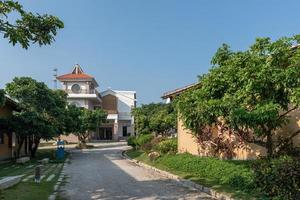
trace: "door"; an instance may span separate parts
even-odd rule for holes
[[[99,139],[102,140],[112,140],[112,128],[110,127],[105,127],[103,128],[99,128]]]
[[[123,134],[123,137],[126,137],[127,135],[127,126],[123,126],[123,132],[122,130]]]

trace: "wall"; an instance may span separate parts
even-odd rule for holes
[[[84,81],[73,81],[75,82],[69,81],[65,81],[67,82],[62,82],[62,89],[64,90],[68,89],[67,90],[70,94],[71,92],[72,94],[71,89],[74,84],[76,84],[80,85],[82,91],[84,91],[84,92],[88,90],[89,89],[89,85],[88,82]]]
[[[133,129],[133,127],[130,120],[120,120],[118,123],[118,135],[119,137],[123,137],[123,126],[127,126],[127,134],[129,134],[133,135],[134,134]]]
[[[182,120],[178,119],[178,152],[183,153],[187,152],[194,155],[205,156],[210,156],[210,150],[209,145],[200,145],[192,134],[191,130],[186,129],[183,124]],[[266,156],[266,150],[264,147],[254,144],[246,144],[242,146],[233,150],[234,154],[235,154],[233,159],[243,159],[241,160],[250,159],[255,159],[261,156]],[[285,126],[278,130],[276,133],[287,137],[292,133],[300,129],[300,110],[296,110],[290,113],[290,122]],[[294,146],[300,147],[300,133],[293,139]],[[218,133],[218,130],[215,126],[212,130],[215,137]],[[237,139],[233,136],[229,136],[232,141],[234,141]],[[219,157],[224,158],[224,155],[220,154]],[[203,148],[203,146],[206,147],[207,148]]]
[[[8,138],[7,134],[3,131],[0,130],[2,135],[3,133],[4,135],[4,144],[0,144],[0,160],[6,159],[11,157],[12,155],[12,148],[9,148],[8,145]],[[6,104],[4,107],[0,108],[0,117],[6,117],[10,116],[13,110],[14,109],[10,106]]]
[[[179,153],[183,153],[187,152],[193,154],[193,155],[206,156],[211,156],[209,145],[201,145],[197,142],[196,138],[192,135],[192,131],[185,128],[183,124],[182,120],[178,119],[178,151]],[[266,151],[265,148],[259,146],[254,144],[247,144],[242,147],[234,149],[233,151],[235,155],[233,159],[254,159],[258,157],[258,156],[262,156],[266,155]],[[217,128],[213,128],[213,135],[216,136],[217,134]],[[219,157],[224,159],[224,155],[220,154]],[[205,146],[206,148],[202,147]]]
[[[131,91],[113,91],[115,92],[118,99],[118,104],[117,102],[119,117],[120,120],[132,120],[131,114],[131,110],[135,105],[135,92]]]
[[[6,132],[0,130],[2,134],[3,132],[4,134],[4,144],[0,144],[0,160],[9,159],[15,156],[15,153],[18,147],[18,142],[14,133],[12,133],[12,147],[9,147],[9,138]],[[12,115],[13,107],[10,103],[6,103],[1,109],[0,107],[0,117],[8,117]],[[20,156],[23,156],[27,154],[25,150],[25,147],[24,143],[22,147],[20,150]],[[27,152],[29,152],[28,149],[29,149],[28,147]]]
[[[102,107],[103,109],[108,111],[110,114],[115,113],[117,113],[117,97],[110,94],[107,95],[103,97],[102,98]]]

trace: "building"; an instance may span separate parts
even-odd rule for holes
[[[177,128],[178,134],[177,132],[178,138],[178,152],[183,153],[187,152],[194,155],[205,156],[210,156],[211,149],[208,143],[199,143],[191,130],[187,129],[184,125],[182,119],[178,118]],[[256,144],[244,142],[245,144],[232,150],[234,154],[233,159],[239,159],[243,160],[250,159],[254,159],[262,156],[266,156],[266,148]],[[289,113],[290,118],[290,122],[286,125],[281,128],[277,133],[283,135],[287,135],[295,131],[295,130],[299,130],[300,126],[300,109],[296,109]],[[174,98],[191,89],[194,89],[198,87],[202,87],[200,83],[196,83],[190,85],[167,92],[162,95],[162,98],[166,100],[167,103],[171,102]],[[218,137],[220,127],[215,126],[211,127],[212,137]],[[295,147],[300,147],[300,134],[293,138],[293,143]],[[235,136],[228,133],[227,138],[234,142],[238,139]],[[218,156],[222,158],[227,158],[223,156],[225,155],[219,154]]]
[[[3,127],[1,127],[0,130],[0,160],[6,160],[15,158],[17,154],[16,155],[17,150],[19,147],[20,143],[15,133],[10,132]],[[0,107],[0,118],[7,118],[11,116],[13,112],[13,111],[17,110],[17,103],[9,97],[7,95],[6,98],[4,106]],[[25,140],[21,147],[20,152],[20,156],[28,155],[29,151],[29,147],[28,142],[29,141]]]
[[[125,91],[108,89],[99,93],[98,89],[99,85],[95,78],[85,73],[79,65],[76,65],[71,73],[62,75],[56,78],[62,83],[62,89],[67,92],[68,96],[68,102],[71,104],[88,109],[94,109],[101,108],[105,110],[108,114],[107,119],[107,123],[101,125],[95,132],[91,133],[90,138],[91,141],[96,140],[118,140],[126,137],[134,133],[134,120],[131,114],[131,109],[136,106],[136,91]],[[78,142],[77,137],[72,136],[68,137],[62,137],[71,142]]]

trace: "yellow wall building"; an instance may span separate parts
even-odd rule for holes
[[[185,128],[184,124],[180,118],[178,118],[177,132],[178,136],[178,153],[184,153],[186,152],[194,155],[205,156],[211,156],[211,143],[207,142],[208,143],[199,142],[192,132],[191,130]],[[243,145],[235,145],[235,148],[231,149],[233,153],[232,159],[243,159],[241,160],[250,159],[257,159],[255,158],[266,156],[266,148],[255,144],[243,142]],[[300,110],[298,109],[289,113],[290,118],[290,122],[285,126],[281,129],[277,131],[277,134],[288,136],[296,131],[300,129]],[[199,84],[193,84],[165,93],[161,98],[166,99],[167,103],[171,102],[174,97],[179,95],[183,92],[198,85]],[[212,137],[218,137],[218,134],[220,134],[219,127],[215,126],[211,127]],[[293,138],[293,145],[300,147],[300,134],[299,134]],[[237,142],[237,138],[233,135],[227,134],[226,137],[227,140],[233,142]],[[228,158],[223,154],[221,153],[217,155],[221,158]]]

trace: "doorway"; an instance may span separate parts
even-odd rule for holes
[[[112,140],[112,134],[113,132],[112,127],[103,127],[99,128],[99,139],[102,140]]]
[[[123,137],[127,137],[128,135],[127,130],[127,126],[123,126],[123,132],[122,130],[123,136]]]

